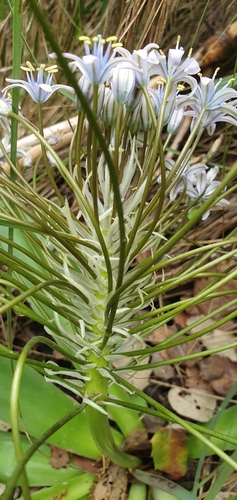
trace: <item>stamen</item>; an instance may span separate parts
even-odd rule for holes
[[[91,42],[90,37],[86,36],[79,36],[79,41],[83,41],[89,43],[90,45]]]
[[[180,48],[179,47],[179,45],[181,38],[181,37],[182,36],[178,35],[176,45],[176,49]]]
[[[121,42],[115,42],[117,43],[113,43],[111,46],[112,48],[121,47],[123,46],[123,43]]]
[[[104,40],[107,42],[116,42],[117,41],[117,37],[115,36],[112,36],[108,37]]]
[[[41,64],[40,66],[36,68],[36,71],[40,72],[41,70],[41,72],[45,70],[46,65],[45,64]]]
[[[50,66],[45,68],[45,71],[52,73],[54,73],[58,72],[58,68],[57,65],[52,65]]]
[[[31,63],[32,62],[26,61],[26,66],[21,66],[21,69],[25,71],[35,71],[35,69]]]

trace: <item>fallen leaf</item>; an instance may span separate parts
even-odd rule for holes
[[[214,398],[210,397],[210,393],[206,393],[205,391],[186,392],[182,387],[174,387],[169,390],[168,395],[168,399],[169,403],[173,409],[180,415],[190,418],[196,421],[203,422],[207,422],[212,417],[216,407],[216,401]]]
[[[122,373],[122,377],[127,380],[137,388],[142,391],[149,383],[150,376],[152,371],[151,369],[143,369],[145,370],[134,372]],[[132,359],[133,358],[125,357],[127,358],[121,357],[120,359],[116,359],[113,363],[114,367],[119,368],[125,367],[125,372],[126,370],[126,366]],[[139,342],[135,342],[132,346],[127,349],[127,352],[141,348],[141,343]],[[140,362],[140,365],[149,363],[149,357],[147,357]]]
[[[67,465],[69,461],[69,456],[67,451],[57,447],[53,445],[50,445],[51,450],[50,463],[52,467],[56,469],[60,469],[67,466]]]
[[[211,355],[211,356],[203,358],[200,362],[200,376],[207,381],[212,382],[213,380],[218,379],[223,375],[223,365],[221,357],[216,355]]]
[[[188,388],[194,388],[207,392],[211,393],[213,392],[210,384],[206,379],[204,380],[205,377],[202,377],[199,367],[196,365],[192,365],[194,366],[186,366],[185,373],[186,371],[185,383],[185,387]],[[208,358],[203,358],[206,359],[210,359]]]
[[[234,322],[230,321],[229,320],[228,325],[223,325],[221,329],[214,329],[208,333],[202,336],[199,340],[203,346],[207,349],[212,349],[230,344],[236,342],[235,332],[236,326]],[[202,318],[202,314],[197,316],[192,316],[187,320],[187,324],[191,326],[190,330],[190,334],[195,333],[215,323],[215,319],[209,319],[202,322],[199,326],[192,328],[192,323],[197,320]],[[233,361],[237,361],[237,348],[233,348],[219,352],[219,356],[224,356],[229,358]],[[226,330],[226,326],[228,326],[228,330]]]
[[[232,361],[228,358],[224,357],[225,358],[221,358],[223,373],[223,374],[220,378],[216,378],[216,379],[210,382],[212,387],[216,392],[222,396],[226,396],[236,381],[237,379],[237,363],[236,363]]]
[[[94,490],[90,496],[91,500],[127,500],[127,482],[128,482],[126,469],[120,467],[114,464],[109,464],[109,466],[100,476]]]
[[[170,475],[172,479],[177,480],[184,476],[186,472],[187,464],[188,452],[186,448],[187,438],[185,431],[182,429],[176,429],[170,426],[159,430],[158,430],[151,439],[152,447],[152,451],[151,455],[154,462],[155,469],[165,472]]]

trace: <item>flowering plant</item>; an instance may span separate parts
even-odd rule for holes
[[[9,79],[0,102],[0,113],[6,136],[11,128],[8,120],[19,122],[39,140],[47,175],[57,202],[51,201],[39,195],[35,183],[27,183],[23,173],[9,157],[6,139],[1,142],[1,149],[15,176],[14,181],[2,169],[0,181],[1,224],[22,232],[11,245],[20,255],[14,253],[9,261],[6,248],[6,236],[1,236],[1,263],[11,270],[7,275],[8,282],[19,291],[16,298],[7,287],[1,313],[13,306],[19,312],[42,323],[46,331],[75,367],[64,371],[51,363],[42,369],[46,379],[67,387],[81,399],[92,437],[101,453],[120,466],[133,468],[139,465],[139,459],[126,453],[114,443],[107,414],[113,406],[123,406],[123,401],[109,395],[109,387],[119,385],[138,394],[150,403],[150,399],[119,376],[123,373],[141,370],[141,361],[152,351],[144,345],[146,336],[160,326],[165,324],[193,303],[193,298],[170,306],[158,306],[156,298],[181,283],[207,270],[214,264],[236,254],[234,249],[225,251],[225,242],[210,244],[192,251],[197,260],[187,269],[188,252],[178,255],[183,269],[166,279],[166,269],[178,258],[168,255],[175,244],[183,239],[200,220],[208,217],[213,206],[226,206],[230,182],[236,175],[236,166],[223,178],[217,181],[218,167],[211,168],[205,163],[193,161],[197,145],[205,129],[211,134],[219,120],[237,125],[236,91],[227,85],[215,84],[213,78],[199,76],[199,63],[189,54],[186,58],[178,43],[166,56],[155,43],[130,53],[112,37],[105,40],[99,35],[93,38],[82,37],[86,53],[82,57],[68,53],[62,55],[54,42],[52,58],[57,58],[69,80],[69,85],[51,83],[58,67],[41,65],[36,69],[30,61],[21,67],[26,73],[27,81],[17,78]],[[67,90],[71,95],[78,112],[77,126],[72,136],[66,165],[54,147],[44,137],[42,104],[55,92]],[[11,107],[9,91],[18,87],[24,89],[38,106],[39,130]],[[157,415],[180,424],[207,444],[233,467],[237,468],[236,463],[190,424],[154,402]],[[188,139],[175,160],[167,157],[167,150],[185,115],[192,117]],[[56,184],[54,171],[63,178],[73,193],[77,208],[73,211]],[[221,284],[216,282],[195,300],[208,300]],[[114,368],[113,361],[130,356],[133,349],[132,358],[123,368]],[[175,336],[153,349],[157,351],[177,345]],[[157,77],[157,88],[149,88],[151,75]],[[181,330],[178,335],[180,343],[187,341]],[[34,338],[26,348],[25,353],[36,343]],[[228,278],[237,277],[234,269]],[[218,253],[211,263],[210,256]],[[18,423],[14,420],[13,424],[18,430]]]

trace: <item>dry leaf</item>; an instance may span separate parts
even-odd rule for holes
[[[150,376],[152,371],[151,369],[145,369],[137,372],[133,372],[129,371],[128,373],[124,373],[123,372],[122,377],[127,380],[137,388],[140,390],[142,390],[148,385]],[[132,358],[127,357],[125,358],[116,359],[113,363],[114,367],[119,368],[120,368],[127,365],[132,359]],[[135,342],[131,347],[126,350],[128,351],[126,352],[142,348],[141,347],[141,343],[139,342]],[[143,359],[140,364],[148,364],[149,362],[149,357]]]
[[[52,467],[56,469],[60,469],[67,466],[67,465],[69,461],[69,456],[67,451],[57,447],[53,445],[50,445],[51,450],[50,463]]]
[[[188,452],[186,448],[187,440],[186,432],[182,429],[176,429],[170,426],[159,430],[158,430],[151,439],[152,447],[152,451],[151,455],[154,462],[155,469],[165,472],[170,475],[172,479],[177,480],[184,476],[186,472],[187,464]]]
[[[221,357],[216,355],[211,355],[211,356],[204,358],[200,361],[200,374],[202,378],[210,382],[214,381],[212,380],[219,379],[223,374],[223,365]]]
[[[209,382],[205,380],[202,379],[206,377],[201,378],[200,374],[201,375],[199,367],[196,365],[192,365],[194,366],[187,366],[186,369],[185,387],[190,388],[194,388],[207,392],[211,393],[213,392]],[[204,359],[208,359],[210,358],[206,358]]]
[[[214,390],[219,394],[222,396],[226,396],[229,391],[237,380],[237,363],[236,363],[232,361],[228,358],[224,357],[225,358],[221,358],[223,371],[223,375],[218,379],[211,381],[211,385]]]
[[[210,420],[215,410],[216,406],[216,401],[214,398],[210,398],[210,393],[205,393],[205,391],[196,392],[186,392],[183,388],[179,387],[174,387],[169,390],[168,395],[168,400],[173,410],[175,410],[178,414],[192,419],[196,421],[202,422],[206,422]]]
[[[91,500],[127,500],[127,473],[126,469],[120,467],[114,464],[110,464],[108,468],[103,472],[99,478],[94,490],[91,496]]]
[[[236,342],[235,331],[236,327],[234,322],[229,321],[227,325],[230,331],[225,330],[226,325],[222,325],[222,329],[215,329],[209,333],[202,336],[199,340],[206,349],[212,349],[218,347],[224,346],[228,344]],[[227,357],[233,361],[237,361],[237,351],[235,347],[231,349],[225,350],[219,352],[219,356],[223,356]],[[190,333],[196,333],[201,330],[215,323],[215,319],[209,319],[202,322],[202,324],[196,327],[190,329]],[[198,319],[202,319],[202,314],[197,316],[193,316],[188,319],[186,323],[190,325]]]

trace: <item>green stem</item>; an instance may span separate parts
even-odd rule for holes
[[[51,170],[48,158],[46,152],[45,146],[41,143],[42,157],[43,155],[44,164],[50,183],[55,193],[62,205],[63,207],[65,203],[64,197],[61,194],[57,186],[53,176]],[[38,111],[39,127],[39,131],[42,137],[44,137],[43,119],[42,114],[42,106],[40,102],[38,104]]]
[[[101,451],[102,455],[108,458],[114,463],[122,467],[134,468],[140,465],[140,460],[133,456],[127,454],[120,449],[114,442],[110,427],[107,413],[101,407],[101,411],[90,405],[88,405],[85,411],[91,434],[99,450]],[[91,400],[98,405],[106,399],[108,391],[108,379],[101,374],[99,370],[100,368],[104,368],[108,365],[103,356],[99,357],[92,352],[91,352],[87,360],[97,366],[88,370],[87,377],[88,375],[90,381],[86,382],[85,391],[86,398]]]
[[[12,51],[12,77],[15,79],[19,79],[20,74],[21,52],[21,42],[22,20],[22,0],[13,0],[13,28]],[[11,161],[15,166],[17,163],[17,140],[18,124],[17,120],[13,118],[11,125],[11,151],[10,155]],[[12,347],[12,312],[10,309],[7,314],[7,330],[8,344],[11,349]],[[19,88],[16,87],[12,89],[12,108],[15,114],[18,115],[19,97]],[[10,241],[13,241],[14,237],[14,229],[10,227],[8,231],[8,236]],[[10,179],[15,183],[15,172],[10,167]],[[13,250],[10,244],[8,250],[10,257],[12,254]],[[10,268],[9,270],[10,274],[11,272]]]

